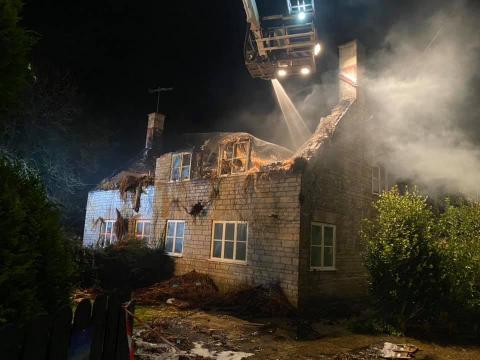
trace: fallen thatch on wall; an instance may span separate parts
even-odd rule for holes
[[[114,224],[114,232],[116,236],[118,241],[120,242],[124,240],[128,237],[128,219],[127,219],[123,217],[118,209],[116,209],[117,217],[117,218]]]

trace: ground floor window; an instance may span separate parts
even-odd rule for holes
[[[99,238],[99,239],[98,243],[100,247],[104,247],[108,246],[112,244],[116,241],[116,236],[114,232],[114,228],[115,220],[106,220],[101,223]]]
[[[336,229],[334,225],[319,223],[311,223],[311,241],[310,264],[311,269],[329,270],[335,268],[335,255]]]
[[[179,255],[183,254],[184,237],[185,229],[185,221],[181,220],[167,220],[167,227],[165,243],[165,250],[168,254],[173,255]]]
[[[138,240],[142,240],[148,243],[151,239],[152,234],[152,230],[151,221],[149,220],[138,220],[136,221],[135,232],[135,238]]]
[[[219,221],[214,221],[213,224],[211,257],[214,259],[220,259],[245,262],[247,258],[247,249],[248,227],[247,222]]]

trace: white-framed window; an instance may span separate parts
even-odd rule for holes
[[[167,220],[167,226],[165,242],[165,253],[172,255],[179,256],[183,254],[184,239],[185,229],[185,221],[181,220]]]
[[[371,179],[372,179],[371,183],[372,187],[372,194],[378,195],[382,193],[382,191],[387,190],[389,189],[388,180],[388,176],[387,172],[383,166],[379,165],[375,166],[372,166],[371,171],[372,169],[372,175]]]
[[[135,230],[135,238],[138,240],[143,240],[148,243],[151,241],[152,233],[152,225],[150,220],[138,220],[136,221]]]
[[[243,140],[241,141],[231,142],[220,146],[220,159],[219,163],[220,171],[220,175],[226,175],[244,172],[248,170],[249,155],[250,149],[250,140]]]
[[[180,153],[176,153],[172,155],[171,171],[171,175],[170,180],[173,181],[182,181],[190,179],[191,167],[192,154],[189,152],[184,152]]]
[[[246,263],[247,259],[248,225],[248,222],[232,221],[214,221],[213,224],[212,235],[211,258],[221,260]]]
[[[110,245],[116,242],[116,236],[114,230],[114,225],[116,221],[117,220],[104,220],[106,221],[102,222],[100,228],[99,241],[98,243],[100,247],[105,247]]]
[[[333,225],[314,222],[311,225],[310,268],[314,270],[334,270],[335,268],[336,233],[336,227]]]

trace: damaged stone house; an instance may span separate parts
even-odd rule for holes
[[[303,306],[319,298],[353,298],[366,293],[366,272],[362,264],[359,234],[362,219],[369,216],[373,199],[387,186],[385,171],[373,161],[363,135],[368,119],[363,97],[358,88],[358,51],[356,41],[340,47],[339,102],[328,116],[322,118],[312,136],[295,152],[261,140],[247,133],[225,133],[187,134],[175,140],[176,148],[170,150],[166,139],[162,139],[163,115],[150,114],[145,154],[124,171],[102,182],[88,197],[84,238],[84,245],[105,245],[126,237],[147,241],[150,245],[163,247],[175,260],[175,272],[180,274],[195,270],[209,275],[223,289],[247,285],[278,283],[294,306]],[[152,144],[158,141],[164,148],[158,151]]]

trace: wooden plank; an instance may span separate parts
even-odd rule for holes
[[[116,355],[115,360],[129,360],[129,355],[128,342],[126,332],[126,314],[123,308],[119,307],[118,319],[117,340]]]
[[[75,312],[70,341],[70,346],[69,357],[76,359],[88,359],[90,355],[90,351],[93,331],[91,324],[91,312],[92,308],[90,299],[83,299],[78,305]]]
[[[102,360],[103,347],[105,339],[105,332],[107,316],[107,297],[104,295],[99,295],[95,300],[93,307],[92,321],[93,329],[92,342],[90,350],[90,360]]]
[[[42,360],[47,359],[47,354],[50,335],[49,329],[50,325],[50,319],[48,315],[44,314],[40,314],[35,317],[27,327],[22,357],[22,359],[27,360],[35,359],[38,360]]]
[[[2,358],[16,360],[20,359],[21,354],[23,347],[24,333],[23,329],[13,324],[9,324],[0,329],[0,354]]]
[[[52,326],[48,355],[48,360],[63,360],[67,359],[68,353],[71,330],[72,316],[72,309],[68,306],[64,306],[57,311],[54,318]]]
[[[89,299],[83,299],[78,305],[75,312],[72,330],[75,331],[84,330],[90,325],[91,317],[91,312],[92,308],[91,303]]]
[[[104,346],[103,353],[103,360],[110,360],[115,359],[118,324],[120,309],[121,304],[117,296],[113,295],[108,298],[107,317]]]

